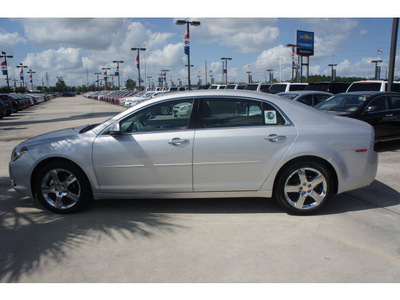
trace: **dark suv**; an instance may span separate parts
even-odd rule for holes
[[[12,100],[8,97],[10,96],[6,94],[0,94],[0,100],[2,103],[5,109],[4,117],[5,116],[9,116],[14,111],[13,106]]]

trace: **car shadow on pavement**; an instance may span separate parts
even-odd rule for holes
[[[283,219],[292,218],[283,211],[274,199],[246,198],[222,199],[170,199],[108,200],[94,201],[87,210],[78,213],[66,215],[55,214],[43,209],[37,200],[22,196],[6,185],[7,178],[0,178],[0,282],[18,282],[22,280],[24,275],[42,271],[49,262],[67,262],[72,252],[79,248],[94,244],[100,239],[109,239],[113,240],[124,239],[130,240],[137,236],[149,239],[156,238],[161,234],[168,234],[184,230],[191,230],[180,222],[182,214],[220,214],[222,219],[224,215],[241,214],[281,214]],[[400,194],[377,180],[370,187],[356,191],[333,197],[321,210],[317,215],[327,215],[338,214],[350,211],[358,211],[383,207],[388,208],[400,204]]]
[[[70,252],[84,245],[94,244],[100,239],[129,239],[137,235],[150,239],[155,235],[165,232],[170,232],[183,229],[180,225],[175,223],[167,214],[152,212],[150,207],[140,209],[136,206],[109,205],[109,207],[95,207],[79,213],[66,215],[60,215],[52,213],[43,209],[37,200],[22,196],[11,189],[2,185],[0,190],[0,282],[12,283],[20,281],[24,274],[29,274],[40,270],[46,266],[48,262],[63,262],[68,261]]]
[[[370,209],[383,208],[394,212],[400,214],[400,193],[396,190],[385,184],[375,179],[370,186],[334,196],[329,199],[326,204],[317,215],[323,215],[338,214],[353,211],[358,211]]]
[[[376,143],[374,148],[375,148],[374,150],[379,153],[386,152],[400,151],[400,140],[395,140],[397,141],[380,142]]]

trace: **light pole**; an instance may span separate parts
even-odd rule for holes
[[[6,55],[6,52],[2,51],[2,55],[0,57],[6,59],[3,61],[5,62],[0,65],[5,66],[5,72],[6,78],[8,89],[10,89],[8,73],[7,58],[12,58],[14,57],[10,55]],[[4,76],[4,72],[3,70],[3,74]]]
[[[21,63],[20,64],[20,65],[15,67],[20,68],[21,68],[20,76],[20,80],[22,77],[22,81],[23,85],[22,85],[25,89],[25,85],[23,71],[24,68],[28,68],[28,66],[26,66]]]
[[[210,84],[212,85],[214,82],[213,78],[213,74],[211,74],[209,75],[210,79]]]
[[[175,21],[176,25],[187,25],[187,33],[185,37],[185,53],[188,57],[188,64],[187,62],[188,70],[188,89],[190,90],[191,81],[190,78],[190,65],[191,67],[190,60],[190,46],[189,48],[190,41],[189,43],[190,34],[189,25],[194,26],[199,26],[202,24],[198,21],[194,21],[180,20]]]
[[[141,82],[140,75],[140,51],[146,51],[146,48],[131,48],[131,51],[137,51],[137,55],[136,59],[138,72],[138,88],[140,91],[140,80]]]
[[[295,48],[301,47],[300,46],[293,44],[287,44],[286,47],[291,47],[292,49],[292,69],[291,67],[292,71],[292,77],[291,81],[293,82],[294,81],[294,77],[295,63],[294,62]]]
[[[191,66],[185,65],[185,67],[192,68],[190,67],[194,67],[194,65],[189,65]],[[190,86],[190,77],[188,77],[188,86]]]
[[[232,60],[232,58],[227,58],[224,57],[220,59],[223,61],[223,75],[225,72],[225,84],[227,84],[227,62],[228,60]]]
[[[248,83],[251,83],[252,82],[251,75],[252,72],[250,71],[245,72],[248,74]]]
[[[33,86],[33,75],[31,75],[37,72],[35,72],[30,69],[27,73],[30,74],[30,79],[32,86],[32,93],[34,89]]]
[[[101,69],[106,71],[104,72],[105,78],[104,76],[105,79],[105,90],[107,90],[107,71],[111,69],[112,68],[104,67]]]
[[[120,78],[119,65],[120,63],[124,63],[124,61],[115,61],[114,59],[113,63],[117,63],[117,72],[116,70],[115,75],[119,76],[118,77],[118,85],[120,91]]]
[[[99,72],[98,73],[94,73],[96,76],[97,74],[97,89],[100,90],[99,88],[100,78],[99,80],[99,75],[101,75],[101,73]]]
[[[376,81],[378,79],[380,78],[377,78],[381,76],[378,76],[378,63],[382,62],[382,60],[375,60],[371,61],[371,63],[375,63],[375,77]]]
[[[271,77],[273,70],[274,69],[269,69],[265,70],[269,73],[269,82],[272,83],[272,75]]]
[[[334,67],[338,65],[336,64],[329,64],[327,65],[331,67],[331,75],[332,81],[335,81],[336,76],[335,75],[335,71],[337,70],[334,70]]]
[[[394,74],[395,64],[396,55],[397,39],[398,34],[399,18],[393,18],[392,31],[391,44],[390,51],[389,64],[388,85],[387,91],[392,91],[393,85]]]

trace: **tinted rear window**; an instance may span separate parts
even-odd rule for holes
[[[381,83],[353,83],[350,87],[348,91],[380,91],[381,87]]]
[[[245,88],[245,90],[257,90],[258,86],[259,85],[247,85]]]
[[[390,91],[395,92],[400,92],[400,84],[398,83],[393,83],[392,86],[392,90]]]
[[[264,84],[266,85],[261,85],[260,90],[260,91],[265,92],[267,92],[268,91],[270,86],[272,85],[269,84]]]
[[[280,92],[284,92],[286,88],[287,85],[285,84],[274,84],[268,89],[271,91]]]
[[[307,86],[305,85],[303,85],[291,84],[289,88],[290,91],[292,91],[305,90],[303,89]]]
[[[328,91],[329,87],[329,84],[313,84],[311,83],[305,87],[304,90],[323,91]]]

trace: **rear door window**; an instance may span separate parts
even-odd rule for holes
[[[259,101],[235,99],[205,99],[203,102],[203,127],[206,128],[233,127],[251,126],[274,125],[280,125],[285,123],[283,118],[273,106]]]

